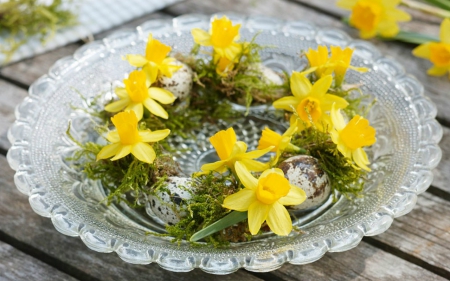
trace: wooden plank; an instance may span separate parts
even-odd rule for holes
[[[227,11],[251,15],[261,15],[281,18],[285,20],[301,20],[311,22],[321,27],[332,27],[340,29],[346,32],[354,38],[358,38],[358,34],[356,30],[342,23],[338,18],[320,13],[312,9],[302,6],[291,1],[273,0],[254,1],[250,0],[242,1],[232,0],[234,1],[222,0],[212,1],[188,0],[172,6],[165,10],[175,15],[187,13],[203,13],[208,14]],[[424,84],[427,95],[434,101],[438,108],[438,117],[448,124],[450,124],[450,112],[448,109],[450,106],[450,81],[445,77],[431,77],[426,74],[426,70],[431,66],[430,62],[414,57],[411,52],[414,46],[395,42],[378,41],[380,40],[369,40],[376,45],[383,54],[394,58],[404,66],[408,73],[413,75]],[[334,0],[320,1],[305,1],[311,5],[318,5],[323,8],[331,9],[332,14],[335,8]],[[436,27],[425,30],[426,25],[421,22],[413,22],[414,28],[428,34],[438,34],[438,29]],[[300,2],[300,0],[294,0]]]
[[[405,216],[400,217],[396,219],[388,231],[373,238],[390,247],[406,253],[412,257],[423,261],[425,267],[434,267],[436,272],[443,272],[442,276],[450,279],[450,220],[448,215],[450,212],[450,202],[429,193],[424,193],[419,196],[417,204],[412,212]]]
[[[3,281],[40,280],[45,281],[60,280],[75,281],[76,279],[32,257],[27,255],[11,246],[0,241],[0,280]]]
[[[306,266],[284,265],[280,270],[274,272],[274,275],[284,280],[380,280],[447,280],[416,265],[410,263],[400,258],[380,250],[363,242],[354,249],[340,253],[327,253],[318,263],[317,267],[308,265]]]
[[[26,91],[7,82],[0,80],[0,100],[1,98],[0,107],[0,150],[5,150],[9,149],[10,145],[9,141],[7,139],[7,133],[9,126],[13,123],[15,119],[14,112],[15,107],[27,96],[27,91]]]
[[[183,277],[187,280],[208,280],[212,277],[198,270],[184,274],[165,271],[155,264],[145,265],[134,265],[123,262],[114,254],[101,254],[88,249],[79,238],[73,238],[62,235],[55,230],[48,218],[40,217],[33,213],[25,196],[19,193],[13,185],[13,172],[8,166],[4,157],[0,155],[0,173],[2,177],[0,181],[0,213],[3,222],[0,226],[0,231],[15,238],[22,243],[27,244],[74,268],[83,274],[102,280],[112,280],[123,279],[132,280],[141,278],[145,276],[152,276],[153,280],[161,280],[174,279]],[[285,265],[280,269],[267,275],[262,274],[255,277],[243,270],[227,276],[215,276],[214,280],[260,280],[256,277],[266,278],[275,275],[283,280],[296,280],[300,275],[306,280],[329,280],[329,276],[334,276],[338,280],[344,280],[359,276],[370,279],[377,279],[381,273],[379,268],[392,264],[396,265],[396,271],[392,270],[387,271],[383,274],[389,274],[389,280],[394,280],[399,276],[400,272],[410,280],[415,276],[421,277],[425,280],[439,280],[438,276],[414,265],[362,242],[356,249],[342,253],[329,253],[322,259],[314,263],[303,266]]]

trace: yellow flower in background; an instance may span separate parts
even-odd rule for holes
[[[440,30],[440,38],[441,42],[429,42],[421,45],[417,47],[413,50],[413,54],[418,57],[427,59],[431,61],[434,65],[426,72],[430,75],[435,76],[440,76],[445,75],[448,71],[450,80],[450,19],[448,18],[443,20]]]
[[[292,222],[288,212],[283,205],[297,205],[302,203],[306,198],[305,192],[300,188],[289,183],[281,169],[276,168],[265,170],[257,180],[247,169],[245,165],[238,161],[235,165],[236,174],[245,188],[225,198],[223,203],[223,207],[241,212],[248,211],[248,219],[249,229],[252,235],[256,235],[259,231],[265,220],[274,234],[286,236],[292,231]]]
[[[228,168],[233,170],[235,162],[239,161],[251,171],[262,171],[268,168],[268,164],[254,160],[269,152],[273,148],[271,147],[262,150],[258,150],[247,152],[247,144],[241,141],[237,141],[236,135],[234,129],[231,127],[226,130],[221,130],[209,139],[215,149],[221,161],[202,165],[201,169],[205,172],[214,171],[221,173],[226,172]]]
[[[315,125],[319,130],[323,130],[323,125],[326,120],[326,112],[331,110],[332,105],[335,104],[337,108],[344,108],[349,104],[346,100],[338,96],[327,93],[332,83],[333,79],[331,75],[325,76],[316,81],[316,82],[313,86],[310,81],[303,73],[293,71],[290,80],[291,90],[294,96],[289,96],[278,99],[273,104],[274,107],[278,109],[283,109],[294,113],[291,117],[291,125],[295,123],[298,118],[301,119],[298,123],[298,129],[303,130],[313,125]]]
[[[167,137],[170,133],[169,129],[155,131],[145,130],[138,130],[138,120],[135,113],[132,111],[126,111],[117,114],[110,119],[116,128],[116,131],[109,132],[106,138],[111,144],[105,146],[97,155],[97,160],[110,158],[110,157],[114,156],[111,161],[117,160],[126,156],[131,153],[133,155],[139,160],[150,164],[154,161],[156,154],[152,146],[148,144],[157,142]]]
[[[400,4],[401,0],[339,0],[336,5],[344,9],[351,10],[351,14],[349,20],[350,25],[355,27],[360,30],[360,37],[364,39],[372,38],[379,34],[384,37],[393,37],[400,31],[397,22],[405,22],[411,20],[411,16],[407,13],[401,10],[397,9],[397,5]]]
[[[149,34],[148,40],[146,48],[146,52],[145,56],[141,55],[126,55],[125,59],[133,66],[137,67],[141,67],[147,74],[151,83],[155,82],[158,76],[163,75],[163,76],[172,77],[172,74],[182,67],[174,64],[175,59],[167,56],[171,50],[171,47],[164,44],[159,41],[160,40],[153,39],[152,34]]]
[[[207,32],[198,28],[195,28],[191,31],[194,41],[198,44],[202,46],[212,46],[214,50],[214,56],[222,57],[227,59],[230,61],[235,61],[238,56],[242,51],[243,45],[235,41],[239,40],[239,34],[240,24],[234,25],[233,27],[231,20],[224,16],[219,19],[215,17],[211,25],[211,29]]]
[[[170,104],[174,102],[176,98],[172,93],[164,89],[156,87],[150,87],[151,84],[147,78],[146,74],[142,71],[135,70],[129,74],[128,79],[124,79],[125,88],[117,87],[115,90],[116,95],[121,99],[105,106],[105,110],[109,112],[117,112],[123,110],[131,110],[135,112],[139,121],[143,116],[144,105],[152,114],[168,120],[168,113],[161,105],[156,102],[157,101],[163,104]]]
[[[357,67],[350,65],[351,60],[354,50],[348,47],[344,49],[338,46],[330,46],[331,54],[329,58],[329,52],[327,46],[319,45],[316,51],[310,48],[306,54],[305,54],[309,62],[310,66],[315,73],[318,78],[321,78],[327,75],[335,74],[335,82],[336,86],[340,86],[343,82],[348,68],[359,72],[365,72],[369,69],[362,67]]]
[[[261,137],[259,141],[257,149],[265,149],[269,147],[273,147],[271,151],[276,152],[276,156],[272,163],[276,164],[279,158],[284,151],[297,151],[300,149],[291,143],[292,136],[298,131],[297,123],[295,123],[292,125],[281,135],[272,130],[267,127],[262,131]]]
[[[332,141],[337,145],[337,149],[346,157],[353,160],[359,167],[367,171],[371,170],[366,166],[370,163],[366,154],[362,147],[374,144],[376,140],[375,136],[376,130],[370,126],[368,120],[358,115],[354,116],[347,125],[344,118],[338,109],[333,104],[331,112],[331,119],[335,130],[330,130]]]

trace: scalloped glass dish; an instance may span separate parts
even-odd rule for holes
[[[120,205],[106,205],[99,203],[104,197],[101,185],[86,179],[83,174],[67,165],[65,159],[77,146],[67,138],[66,131],[71,119],[73,136],[83,141],[92,138],[88,117],[72,107],[84,108],[99,92],[109,91],[113,82],[124,78],[132,69],[120,55],[142,53],[149,32],[166,44],[173,46],[173,52],[188,53],[193,44],[190,33],[192,27],[209,29],[210,16],[188,15],[169,20],[156,20],[145,23],[134,30],[124,30],[98,41],[83,46],[72,56],[61,59],[49,70],[49,74],[40,78],[30,87],[29,95],[16,109],[17,120],[9,130],[8,137],[12,145],[7,155],[8,162],[15,171],[15,183],[18,189],[29,196],[29,202],[36,213],[50,218],[58,231],[69,236],[79,236],[88,247],[99,252],[115,252],[125,261],[138,264],[157,263],[167,270],[183,272],[198,268],[213,274],[227,274],[242,268],[252,271],[264,272],[279,268],[283,263],[302,264],[313,262],[329,251],[344,251],[356,246],[364,235],[376,235],[388,229],[394,218],[408,213],[414,206],[418,194],[426,190],[433,178],[431,171],[438,163],[442,154],[437,144],[442,136],[442,129],[435,119],[436,111],[434,106],[423,94],[423,88],[416,79],[406,74],[401,66],[393,60],[383,57],[370,43],[354,40],[339,30],[320,29],[306,22],[287,22],[269,18],[227,15],[235,23],[242,23],[241,38],[247,41],[260,31],[256,41],[260,44],[274,46],[261,52],[264,64],[278,71],[301,70],[307,61],[299,56],[301,51],[319,44],[349,46],[355,49],[352,65],[368,67],[369,73],[348,72],[347,79],[348,83],[361,83],[364,92],[376,97],[377,101],[368,118],[377,131],[377,143],[367,150],[372,163],[372,171],[369,175],[363,197],[350,201],[343,197],[331,206],[296,222],[305,234],[285,237],[267,235],[249,242],[231,244],[229,248],[193,247],[186,243],[171,243],[170,238],[145,235],[147,231],[163,231],[161,227],[146,215]],[[198,142],[185,141],[179,138],[172,138],[173,145],[194,147],[192,154],[176,156],[187,174],[196,170],[212,148],[206,138],[215,132],[207,125],[198,132]],[[253,108],[247,121],[235,124],[236,132],[251,145],[256,146],[255,132],[268,122],[277,122],[264,108]]]

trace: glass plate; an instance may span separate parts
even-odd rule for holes
[[[115,252],[125,261],[138,264],[158,263],[163,268],[173,271],[190,271],[196,267],[213,274],[227,274],[242,268],[252,271],[264,272],[279,268],[283,263],[304,264],[317,260],[328,251],[344,251],[356,246],[364,235],[376,235],[388,229],[394,218],[408,213],[414,206],[418,194],[425,191],[434,178],[431,172],[442,156],[437,144],[442,136],[442,129],[435,119],[437,109],[423,94],[423,88],[415,78],[407,75],[397,62],[384,56],[370,43],[352,39],[340,30],[320,29],[306,22],[287,22],[271,18],[228,15],[234,22],[242,24],[241,38],[248,41],[258,32],[257,43],[271,47],[261,52],[264,64],[279,71],[301,70],[306,63],[299,55],[310,47],[315,48],[320,44],[351,47],[355,49],[352,65],[368,67],[370,71],[364,74],[349,71],[347,81],[351,83],[361,83],[363,91],[375,97],[377,101],[368,118],[377,131],[377,143],[367,151],[372,163],[363,197],[350,201],[343,197],[329,208],[320,210],[306,219],[296,220],[305,234],[285,237],[278,237],[270,234],[250,242],[232,244],[226,249],[215,249],[207,246],[193,248],[187,243],[171,243],[170,238],[145,235],[146,231],[162,231],[160,226],[143,213],[118,205],[105,206],[99,202],[105,197],[100,184],[86,179],[82,173],[71,168],[64,159],[77,148],[66,136],[69,119],[72,123],[72,133],[79,140],[92,140],[93,136],[89,117],[72,107],[85,108],[98,93],[111,91],[112,83],[122,80],[132,69],[120,55],[143,53],[149,32],[173,48],[174,52],[187,53],[193,45],[190,30],[195,27],[208,30],[211,16],[188,15],[169,20],[152,20],[132,30],[121,30],[101,41],[93,42],[82,47],[72,56],[61,59],[43,76],[30,86],[29,95],[16,109],[17,120],[9,130],[8,137],[12,145],[7,155],[8,162],[15,171],[15,183],[18,189],[29,196],[29,202],[36,213],[50,218],[58,231],[69,236],[79,236],[88,247],[99,252]],[[209,158],[212,150],[207,138],[218,128],[230,124],[220,124],[212,129],[206,126],[198,132],[198,142],[192,142],[171,138],[174,145],[192,147],[191,153],[176,156],[187,172],[198,169],[201,162]],[[238,135],[254,147],[263,124],[278,122],[272,114],[263,108],[252,108],[249,120],[234,124]]]

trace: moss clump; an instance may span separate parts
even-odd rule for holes
[[[63,4],[63,0],[55,0],[49,5],[42,4],[37,0],[14,0],[0,3],[0,34],[5,32],[9,34],[5,43],[0,46],[0,52],[6,55],[5,62],[8,62],[19,47],[26,43],[31,37],[36,36],[43,44],[54,36],[57,30],[66,27],[75,25],[77,22],[76,15],[65,7],[67,3]]]

